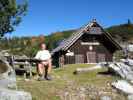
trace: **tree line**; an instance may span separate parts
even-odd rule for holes
[[[69,37],[75,30],[68,30],[70,31],[56,32],[51,34],[47,36],[42,35],[30,37],[31,36],[27,37],[13,37],[11,38],[5,37],[1,39],[0,40],[0,50],[7,50],[12,54],[17,55],[15,54],[20,55],[26,55],[30,57],[36,56],[35,55],[36,53],[39,49],[39,45],[42,43],[46,43],[47,47],[47,49],[51,50],[50,51],[59,45],[60,42],[65,39]]]
[[[8,38],[6,37],[0,40],[0,49],[5,49],[10,51],[11,53],[16,54],[23,55],[23,54],[31,57],[35,56],[36,53],[39,49],[39,44],[43,42],[45,42],[47,46],[47,49],[52,50],[60,44],[60,42],[68,38],[72,33],[76,31],[77,30],[67,30],[69,31],[65,31],[52,33],[51,34],[46,36],[42,35],[34,37],[16,37]],[[111,34],[115,40],[119,42],[119,43],[126,42],[133,42],[133,25],[132,23],[128,21],[128,23],[123,24],[119,25],[115,25],[105,29],[107,32],[111,33]]]

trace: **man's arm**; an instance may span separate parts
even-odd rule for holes
[[[49,51],[48,52],[49,59],[51,59],[51,55]]]
[[[39,50],[34,58],[36,59],[40,59],[40,53]]]

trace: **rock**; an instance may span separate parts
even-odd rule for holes
[[[119,80],[117,81],[112,83],[112,86],[124,93],[127,94],[132,94],[133,96],[133,86],[126,81],[124,80]]]
[[[133,95],[128,95],[127,99],[129,100],[133,100]]]
[[[31,94],[27,92],[19,91],[12,90],[0,88],[0,100],[32,100]]]
[[[131,59],[121,59],[121,61],[131,66],[133,66],[133,60]]]
[[[5,58],[2,52],[0,52],[0,59],[6,61],[7,60],[6,57]]]
[[[107,96],[102,96],[101,95],[100,100],[112,100],[111,97]]]
[[[85,92],[86,90],[83,86],[82,88],[81,86],[80,91]]]
[[[133,60],[131,59],[121,59],[120,62],[117,62],[109,64],[108,68],[109,66],[109,70],[110,69],[123,78],[130,81],[133,81]]]
[[[17,90],[16,80],[16,76],[15,71],[12,66],[10,66],[5,57],[0,53],[0,100],[32,100],[31,94],[27,92],[21,91],[17,91],[16,88]]]
[[[5,88],[17,88],[16,83],[16,77],[15,72],[11,66],[9,65],[7,61],[1,60],[0,61],[1,63],[0,63],[0,67],[1,69],[1,64],[3,65],[2,66],[6,67],[6,70],[4,72],[0,73],[0,87]]]
[[[117,74],[123,78],[131,81],[133,80],[133,71],[131,67],[131,66],[125,64],[121,62],[116,62],[118,63],[113,63],[109,65],[109,69],[110,68]]]

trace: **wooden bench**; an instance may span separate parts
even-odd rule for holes
[[[27,74],[29,74],[30,78],[32,77],[32,67],[30,63],[26,61],[24,62],[20,62],[14,61],[13,63],[14,67],[17,66],[19,66],[19,68],[16,67],[15,70],[23,70],[24,74],[24,78],[27,78]]]
[[[8,59],[7,60],[11,66],[12,66],[14,70],[20,70],[24,72],[24,78],[26,79],[27,78],[27,74],[29,74],[30,78],[32,78],[32,65],[33,63],[37,63],[41,61],[33,58],[24,58],[18,57],[20,58],[15,58],[14,56],[10,56],[6,58]],[[16,67],[17,66],[19,67]]]
[[[41,61],[33,58],[20,58],[18,59],[14,59],[13,64],[14,65],[18,65],[25,70],[24,77],[25,78],[27,78],[26,74],[29,73],[31,79],[32,77],[32,65],[33,63],[37,63]]]

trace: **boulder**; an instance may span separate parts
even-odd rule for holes
[[[101,95],[100,100],[112,100],[111,97],[107,96],[102,96]]]
[[[133,67],[133,60],[131,59],[121,59],[120,61],[125,63]]]
[[[128,95],[127,99],[129,100],[133,100],[133,95]]]
[[[10,64],[8,63],[6,58],[0,53],[0,100],[32,100],[32,97],[30,93],[22,91],[17,91],[16,88],[17,90],[16,80],[16,76],[15,71],[12,66],[8,65]]]
[[[126,64],[121,62],[116,62],[118,63],[113,63],[108,66],[110,69],[111,69],[117,74],[123,78],[127,80],[132,81],[133,79],[133,71],[131,67],[132,66],[130,66]]]
[[[133,95],[133,86],[125,80],[119,80],[117,81],[112,83],[112,86],[119,90],[120,91],[126,94],[128,94]]]
[[[11,67],[7,61],[3,60],[0,59],[0,71],[1,69],[0,78],[0,87],[5,88],[17,88],[16,83],[16,77],[15,72],[12,67]]]
[[[31,94],[27,92],[21,91],[12,90],[1,88],[0,89],[0,100],[32,100]]]

